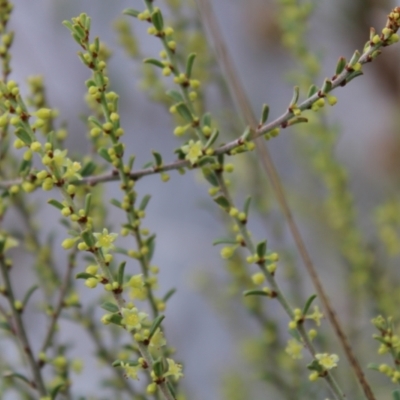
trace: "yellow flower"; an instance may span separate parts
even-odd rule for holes
[[[147,316],[145,313],[141,312],[139,313],[137,308],[134,307],[130,309],[126,308],[122,308],[121,311],[122,317],[123,317],[121,322],[123,323],[128,331],[138,330],[141,329],[141,324],[143,321]]]
[[[320,353],[315,355],[316,360],[317,360],[321,367],[322,367],[326,370],[328,370],[332,369],[336,367],[339,360],[339,358],[336,354]]]
[[[125,376],[137,380],[139,379],[137,375],[139,370],[140,370],[140,366],[138,365],[130,365],[129,363],[121,362],[120,366],[125,370]]]
[[[321,320],[324,316],[320,311],[318,307],[319,306],[314,306],[314,312],[311,314],[306,315],[307,320],[308,319],[311,319],[315,321],[316,325],[319,326],[321,325]]]
[[[300,342],[295,339],[290,339],[284,351],[294,359],[300,359],[302,358],[302,354],[303,346]]]
[[[169,376],[173,376],[174,378],[178,380],[181,377],[183,377],[182,369],[182,365],[180,364],[175,363],[175,361],[171,359],[167,358],[168,367],[168,371],[164,374],[164,377]]]
[[[202,144],[200,141],[195,142],[191,139],[188,144],[184,146],[182,146],[182,151],[186,154],[185,159],[189,160],[192,165],[194,165],[197,161],[198,163],[199,158],[203,155]]]
[[[165,345],[166,345],[166,341],[164,337],[163,332],[158,328],[151,338],[150,342],[150,346],[153,347],[159,348]]]
[[[104,252],[107,252],[115,247],[113,243],[119,234],[113,233],[109,233],[107,229],[105,227],[102,232],[103,233],[95,233],[93,234],[97,240],[95,244],[96,247],[100,247]]]

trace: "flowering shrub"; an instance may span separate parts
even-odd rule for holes
[[[29,94],[23,95],[22,84],[11,79],[13,33],[8,26],[14,5],[2,0],[0,18],[2,77],[0,84],[0,221],[8,222],[15,210],[26,223],[27,229],[15,230],[4,224],[0,231],[1,308],[1,339],[11,339],[21,352],[21,360],[3,358],[0,362],[4,382],[0,387],[2,398],[18,393],[19,398],[48,400],[78,398],[71,375],[82,368],[81,361],[70,357],[68,344],[60,337],[57,327],[62,315],[77,322],[87,331],[96,346],[99,360],[113,378],[100,380],[115,398],[180,400],[195,397],[184,388],[184,363],[174,351],[164,321],[168,314],[167,304],[175,289],[161,296],[158,279],[159,267],[153,264],[156,236],[143,226],[150,197],[137,189],[136,183],[151,175],[159,175],[162,182],[168,182],[170,171],[191,174],[198,170],[209,186],[208,193],[227,231],[226,236],[210,240],[210,244],[221,245],[220,255],[230,274],[230,295],[243,300],[243,306],[258,323],[260,336],[247,342],[247,354],[239,370],[255,371],[261,384],[283,398],[376,399],[374,385],[381,390],[379,379],[371,384],[365,373],[367,365],[373,374],[379,373],[393,399],[400,399],[400,392],[394,386],[400,382],[400,342],[391,314],[396,309],[396,275],[382,268],[382,263],[364,241],[356,220],[354,200],[350,191],[346,171],[335,156],[336,135],[325,119],[326,108],[337,104],[340,88],[362,75],[364,65],[371,62],[378,63],[381,52],[399,40],[400,6],[389,12],[385,26],[376,31],[372,27],[361,52],[356,50],[350,58],[340,57],[330,77],[318,86],[315,82],[320,67],[318,58],[305,44],[305,25],[313,10],[312,3],[287,0],[279,2],[280,41],[302,66],[302,72],[291,78],[298,81],[291,100],[281,115],[271,121],[269,106],[264,104],[259,118],[255,118],[237,77],[208,0],[198,0],[198,9],[190,8],[190,12],[208,29],[216,50],[214,57],[197,22],[196,51],[191,53],[185,2],[169,0],[166,4],[145,0],[143,10],[126,9],[115,25],[121,45],[132,59],[144,61],[148,68],[143,72],[143,88],[152,100],[167,107],[172,116],[177,143],[172,162],[165,162],[160,152],[153,151],[152,160],[142,168],[135,167],[135,156],[125,150],[131,131],[121,123],[119,96],[114,90],[109,75],[109,51],[99,38],[91,35],[91,18],[85,13],[63,22],[79,49],[78,56],[88,73],[85,96],[90,113],[85,119],[91,153],[79,158],[66,149],[67,128],[59,121],[60,112],[47,102],[43,78],[31,77],[28,81]],[[378,353],[390,356],[387,362],[363,364],[357,341],[360,335],[343,326],[326,293],[327,282],[320,278],[295,221],[277,172],[265,145],[291,126],[311,148],[309,159],[327,189],[326,208],[330,226],[338,236],[337,250],[347,269],[346,288],[359,312],[371,317],[377,332],[374,337],[380,344]],[[265,219],[270,213],[263,187],[265,173],[282,210],[280,224],[287,223],[313,286],[308,294],[296,292],[301,276],[298,259],[290,269],[288,251],[272,248],[266,239],[256,241],[251,219]],[[246,124],[239,133],[237,124],[232,130],[207,109],[205,90],[224,78]],[[46,206],[57,209],[65,235],[60,244],[42,243],[31,204],[32,193],[43,191],[49,197]],[[390,199],[379,207],[376,214],[376,224],[381,247],[389,256],[398,254],[400,247],[398,201]],[[42,292],[41,310],[46,314],[47,328],[40,347],[33,345],[26,316],[27,306],[36,290]],[[13,274],[15,258],[22,249],[32,252],[37,279],[21,299],[17,295],[18,281]],[[137,41],[131,30],[130,24],[146,24],[148,33],[161,43],[163,51],[151,58],[142,59]],[[119,191],[110,202],[125,219],[120,228],[107,221],[102,188],[112,181],[119,181]],[[256,398],[244,374],[225,382],[226,398]],[[101,294],[94,307],[105,311],[98,321],[77,282],[83,279],[86,291],[96,288]],[[233,161],[245,152],[246,173],[244,180]],[[245,181],[254,179],[249,196],[243,201],[239,193]],[[98,331],[107,331],[117,339],[118,349],[104,341]],[[58,257],[68,258],[68,268],[61,274],[55,265]],[[164,7],[171,10],[171,24],[166,22]],[[268,311],[270,303],[275,305],[278,316]],[[129,239],[130,245],[122,246],[121,236]],[[215,67],[211,72],[204,66],[207,62]],[[248,154],[255,151],[260,164]],[[225,86],[220,84],[220,91],[227,95]]]

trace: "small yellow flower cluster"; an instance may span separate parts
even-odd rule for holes
[[[201,142],[199,140],[195,142],[194,140],[190,140],[187,144],[181,147],[182,151],[186,154],[185,159],[189,160],[191,164],[191,165],[195,165],[200,159],[203,155],[203,146]]]

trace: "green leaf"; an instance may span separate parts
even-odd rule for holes
[[[219,130],[215,129],[214,129],[206,144],[204,148],[206,149],[212,146],[217,139],[219,135]]]
[[[264,258],[265,254],[266,254],[267,246],[267,241],[265,240],[266,241],[259,242],[256,247],[256,252],[259,258]]]
[[[140,13],[140,12],[134,9],[130,8],[123,10],[123,14],[126,15],[131,16],[137,18]]]
[[[55,399],[58,393],[61,389],[65,388],[65,384],[62,383],[57,385],[51,390],[50,394],[50,398],[53,400]]]
[[[346,59],[344,57],[340,57],[336,66],[336,75],[338,75],[342,73],[346,65]]]
[[[118,268],[118,276],[117,280],[119,285],[120,286],[122,287],[124,280],[124,274],[126,262],[124,261],[123,263],[122,261]]]
[[[214,157],[210,156],[204,156],[198,161],[197,165],[201,167],[207,164],[214,163],[215,159]]]
[[[95,239],[92,233],[88,230],[84,230],[81,234],[82,239],[89,248],[94,246],[95,244]]]
[[[143,60],[143,62],[146,64],[150,64],[160,68],[163,69],[165,66],[162,62],[156,59],[151,58],[148,58]]]
[[[225,209],[229,209],[230,208],[230,204],[228,200],[225,196],[221,195],[214,198],[213,199],[218,205]]]
[[[181,117],[187,121],[188,122],[192,122],[193,118],[191,113],[188,107],[183,102],[176,104],[176,108]]]
[[[26,176],[29,172],[31,168],[32,164],[32,161],[30,160],[22,160],[20,165],[19,167],[19,171],[20,175]]]
[[[0,323],[0,329],[2,329],[8,332],[12,333],[12,329],[10,325],[6,322],[2,321]]]
[[[356,49],[352,56],[349,62],[349,66],[352,66],[357,63],[361,56],[361,53],[357,50]]]
[[[139,206],[139,210],[144,211],[146,208],[151,198],[151,195],[145,195],[142,199],[140,204]]]
[[[182,95],[178,91],[174,90],[169,90],[167,91],[166,92],[167,96],[168,96],[174,100],[178,102],[184,102],[184,99]]]
[[[156,377],[161,377],[164,373],[165,371],[161,357],[160,356],[153,364],[153,368],[152,368],[154,373]]]
[[[112,159],[110,157],[106,148],[101,148],[98,150],[98,154],[105,160],[110,163],[112,163]]]
[[[148,261],[149,262],[150,262],[154,254],[155,246],[155,239],[156,235],[154,234],[150,236],[149,236],[145,242],[146,245],[149,249],[149,251],[146,257]]]
[[[201,124],[203,127],[206,126],[210,127],[211,125],[211,114],[209,113],[205,113],[202,117]]]
[[[315,294],[313,295],[311,295],[308,299],[303,309],[303,315],[306,315],[309,310],[309,309],[311,306],[313,301],[316,299],[317,295]]]
[[[111,302],[103,302],[100,307],[105,310],[109,312],[114,313],[119,312],[119,309],[117,305]]]
[[[262,290],[248,290],[244,292],[243,291],[243,295],[247,297],[248,296],[264,296],[269,297],[267,293]]]
[[[152,151],[153,156],[155,160],[155,162],[158,167],[161,167],[162,165],[163,159],[162,161],[162,156],[160,155],[161,154],[155,151]]]
[[[14,133],[15,133],[16,136],[25,144],[29,146],[33,141],[31,137],[28,132],[21,128],[17,128]]]
[[[109,317],[108,321],[112,323],[117,325],[122,326],[122,316],[118,314],[113,314]]]
[[[25,307],[29,300],[32,295],[39,287],[38,285],[33,285],[33,286],[29,288],[24,297],[22,302],[23,306],[24,307]]]
[[[251,137],[252,131],[250,127],[246,127],[245,131],[244,132],[241,136],[241,139],[244,141],[246,141]]]
[[[86,217],[89,214],[91,203],[92,196],[91,193],[88,193],[85,198],[85,201],[84,210]]]
[[[297,104],[299,97],[299,95],[300,91],[299,86],[295,86],[293,90],[293,95],[290,104],[290,106]]]
[[[165,317],[164,315],[158,315],[154,320],[150,329],[149,337],[149,341],[150,340],[156,331],[157,329],[160,325]]]
[[[201,169],[204,177],[212,186],[216,187],[220,186],[219,185],[218,179],[215,173],[212,169],[207,167],[204,167]]]
[[[30,386],[31,386],[31,382],[23,375],[22,374],[9,371],[10,372],[5,372],[3,375],[3,377],[8,378],[16,378],[21,380],[26,383]]]
[[[269,108],[268,104],[263,104],[263,106],[260,121],[260,125],[261,125],[265,124],[268,118],[269,114]]]
[[[375,363],[369,363],[367,366],[368,369],[370,369],[374,370],[379,371],[379,364]]]
[[[110,200],[110,203],[118,208],[122,209],[122,205],[121,202],[116,199],[114,199],[114,198]]]
[[[78,273],[75,277],[77,279],[86,279],[84,280],[91,278],[96,278],[96,276],[85,272],[80,272],[82,273]]]
[[[64,207],[65,206],[58,201],[54,199],[51,199],[47,201],[47,203],[55,207],[60,210],[62,210]]]
[[[327,94],[325,93],[329,93],[332,89],[332,81],[328,79],[325,79],[325,80],[321,89],[321,92]]]
[[[196,53],[192,53],[188,56],[186,66],[186,75],[189,80],[191,78],[192,70],[195,58],[196,58]]]
[[[234,245],[238,243],[236,240],[237,239],[234,239],[226,237],[222,237],[215,240],[214,240],[212,244],[215,246],[215,245],[224,244],[230,244]]]
[[[249,195],[246,199],[244,207],[244,212],[246,216],[247,219],[248,216],[250,207],[252,199],[251,195],[250,197]]]
[[[176,290],[177,289],[173,288],[171,289],[163,296],[162,301],[165,303],[169,300],[176,291]]]
[[[311,97],[319,91],[318,87],[316,85],[312,84],[309,89],[308,91],[307,98],[310,98]]]
[[[159,8],[156,8],[154,12],[153,12],[151,16],[152,22],[155,28],[160,32],[162,31],[164,27],[164,23],[163,19],[162,14]]]
[[[361,71],[354,71],[349,74],[349,75],[346,79],[346,83],[347,83],[359,76],[363,75],[363,72]]]
[[[392,399],[395,400],[400,400],[400,391],[397,389],[393,391],[392,394]]]
[[[90,161],[88,162],[87,162],[79,172],[82,177],[84,177],[92,175],[96,169],[96,165],[94,162]]]

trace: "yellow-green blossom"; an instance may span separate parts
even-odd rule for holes
[[[130,309],[128,308],[122,308],[121,311],[122,317],[123,317],[121,322],[123,323],[128,331],[139,330],[140,330],[142,326],[142,322],[146,319],[147,315],[146,314],[142,312],[138,312],[137,308],[134,307]]]
[[[119,234],[113,233],[109,233],[107,229],[105,227],[102,232],[103,233],[93,233],[93,234],[97,240],[95,244],[96,247],[100,247],[103,251],[103,252],[107,252],[115,248],[113,244],[118,235]]]
[[[320,353],[315,355],[315,357],[321,367],[322,367],[326,370],[328,370],[332,369],[336,367],[339,360],[339,358],[336,354]]]
[[[181,147],[182,151],[186,154],[185,159],[189,160],[192,165],[196,164],[202,155],[203,155],[202,144],[200,141],[195,142],[191,139],[188,144]]]
[[[177,380],[182,377],[183,377],[182,369],[182,365],[175,362],[173,359],[167,358],[168,367],[168,371],[164,374],[164,377],[168,376],[172,376]]]
[[[294,339],[290,339],[284,351],[294,359],[300,359],[302,358],[302,354],[303,346],[298,340]]]
[[[121,362],[120,366],[125,370],[125,376],[133,379],[138,380],[139,379],[137,375],[139,370],[140,370],[140,365],[130,365],[129,363]]]

